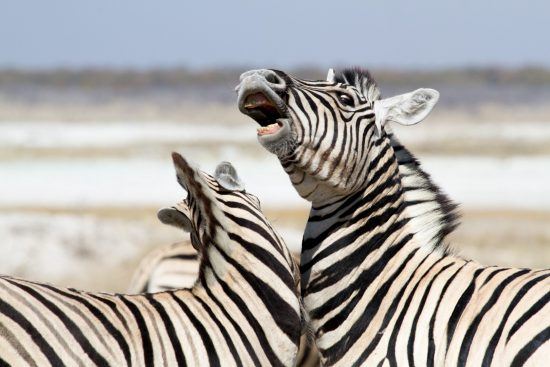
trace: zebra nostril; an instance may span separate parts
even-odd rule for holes
[[[276,84],[280,84],[281,82],[281,81],[276,74],[272,73],[270,73],[266,76],[266,80],[271,83]]]
[[[281,92],[285,90],[286,88],[286,83],[284,79],[280,77],[277,73],[271,70],[265,70],[262,74],[263,77],[270,87],[277,92]]]

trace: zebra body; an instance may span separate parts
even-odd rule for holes
[[[188,198],[177,206],[161,210],[158,217],[163,221],[190,231],[193,244],[201,253],[201,267],[197,281],[192,288],[151,294],[131,295],[111,295],[100,293],[89,293],[6,277],[0,278],[0,366],[83,366],[98,365],[102,366],[205,365],[294,365],[301,333],[300,307],[295,277],[296,267],[287,248],[261,212],[257,198],[241,190],[235,190],[233,183],[238,181],[233,167],[227,163],[219,165],[213,177],[194,169],[180,156],[173,153],[179,183],[188,191]]]
[[[136,271],[128,291],[130,293],[147,293],[163,291],[176,288],[190,287],[196,282],[199,270],[197,253],[189,240],[180,242],[155,250],[142,259],[140,265]],[[296,366],[303,367],[310,367],[319,366],[320,362],[319,355],[316,349],[304,334],[301,339],[300,346],[296,360]]]
[[[303,239],[300,268],[303,300],[324,364],[348,366],[355,365],[380,366],[412,365],[465,366],[546,365],[550,354],[550,271],[486,267],[450,254],[444,243],[445,236],[456,227],[455,207],[422,170],[417,160],[399,142],[385,124],[389,121],[411,126],[426,117],[438,98],[437,91],[424,89],[381,100],[380,92],[367,71],[347,70],[324,81],[307,81],[293,78],[280,71],[254,70],[243,74],[238,89],[239,109],[265,127],[258,129],[258,139],[265,148],[277,156],[299,194],[313,203]]]

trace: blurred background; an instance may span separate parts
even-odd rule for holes
[[[139,259],[151,249],[180,240],[184,235],[156,221],[156,210],[181,199],[185,193],[176,183],[169,153],[177,150],[210,172],[221,159],[234,162],[249,191],[259,196],[266,212],[292,248],[298,250],[309,207],[292,188],[278,161],[256,143],[256,123],[237,112],[234,90],[240,73],[252,68],[278,68],[301,78],[324,79],[328,67],[363,66],[371,69],[386,97],[425,86],[440,90],[441,100],[432,115],[418,126],[396,129],[403,142],[422,160],[424,167],[450,196],[461,204],[462,224],[449,240],[461,255],[490,264],[550,267],[550,48],[548,44],[550,2],[531,0],[528,7],[515,1],[448,1],[338,2],[280,0],[269,4],[249,1],[215,2],[100,0],[85,3],[66,0],[22,1],[3,3],[0,22],[0,273],[94,290],[123,292]]]

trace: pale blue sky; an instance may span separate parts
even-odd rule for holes
[[[280,0],[267,2],[238,0],[225,1],[143,0],[95,0],[91,1],[63,0],[0,0],[0,67],[39,68],[60,67],[154,67],[185,66],[196,68],[230,65],[239,66],[284,67],[306,65],[329,66],[357,64],[373,67],[437,67],[498,65],[503,66],[540,65],[550,67],[550,2],[546,0],[512,1],[453,0],[343,1],[316,1]]]

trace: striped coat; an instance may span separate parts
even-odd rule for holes
[[[156,249],[143,258],[135,271],[127,291],[129,294],[157,292],[180,288],[189,288],[193,286],[198,279],[200,260],[197,252],[192,245],[190,239],[175,243],[171,245]]]
[[[173,154],[178,180],[188,192],[187,200],[177,206],[159,211],[159,219],[190,232],[193,244],[201,252],[201,267],[198,281],[192,288],[151,294],[131,295],[113,295],[83,292],[7,277],[0,278],[0,366],[53,366],[98,365],[102,366],[205,365],[294,365],[301,333],[300,309],[295,276],[296,269],[289,251],[261,212],[256,198],[233,185],[237,178],[233,167],[226,162],[218,166],[214,177],[193,169],[181,156]]]
[[[157,292],[177,288],[190,287],[197,281],[199,268],[198,263],[198,255],[196,251],[189,240],[187,240],[157,249],[152,252],[142,259],[139,266],[136,270],[130,286],[128,292],[133,293]],[[304,334],[301,339],[300,346],[297,357],[296,366],[305,367],[319,366],[320,362],[318,352],[312,343],[307,340],[307,336]]]
[[[418,366],[467,366],[546,365],[550,354],[550,271],[484,266],[454,255],[446,247],[444,238],[455,226],[455,207],[422,170],[417,160],[398,141],[386,125],[389,121],[407,125],[418,123],[426,117],[437,101],[438,92],[425,88],[384,100],[369,73],[361,70],[347,70],[336,75],[329,73],[328,81],[306,81],[291,77],[281,71],[255,70],[243,74],[238,89],[239,108],[262,126],[258,131],[259,142],[269,151],[276,154],[299,194],[313,203],[303,239],[301,259],[302,296],[323,362],[328,365]]]

